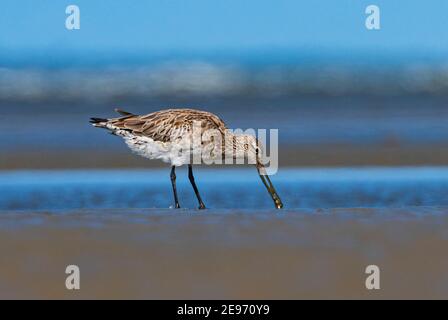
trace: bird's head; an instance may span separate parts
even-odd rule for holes
[[[244,155],[244,159],[248,161],[249,164],[255,164],[257,168],[258,172],[263,183],[267,189],[273,200],[276,208],[279,209],[283,208],[283,204],[274,187],[269,177],[266,172],[263,162],[263,157],[262,146],[260,142],[254,136],[250,135],[242,135],[237,137],[239,138],[239,143],[237,143],[237,153],[240,152]]]
[[[239,159],[243,159],[249,164],[256,164],[260,161],[262,154],[262,149],[260,144],[258,140],[253,135],[243,134],[240,135],[236,135],[232,138],[234,138],[232,151],[234,155],[234,158]]]
[[[243,160],[249,164],[255,165],[262,181],[267,190],[270,194],[276,208],[279,209],[283,208],[283,204],[274,187],[266,171],[263,161],[263,151],[262,146],[255,136],[246,134],[235,134],[226,139],[226,155],[233,155],[233,158]]]

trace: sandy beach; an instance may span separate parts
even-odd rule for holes
[[[205,213],[194,210],[129,209],[22,212],[2,211],[0,215],[0,246],[3,258],[0,267],[0,298],[52,298],[75,299],[81,298],[192,299],[233,299],[364,298],[368,299],[391,298],[446,298],[448,294],[448,281],[445,275],[448,265],[447,248],[448,207],[408,207],[396,209],[374,208],[286,210],[281,212],[270,210],[209,210]],[[81,290],[70,291],[65,288],[65,267],[70,264],[78,265],[81,273]],[[381,271],[381,289],[370,291],[365,288],[365,267],[372,264],[379,266]]]
[[[326,166],[330,167],[351,166],[407,166],[430,165],[446,165],[448,161],[448,144],[434,145],[402,146],[399,145],[379,146],[349,145],[322,145],[316,146],[306,145],[281,148],[279,154],[279,164],[283,167],[319,167]],[[166,168],[165,164],[160,161],[151,161],[135,156],[124,147],[114,152],[92,150],[58,151],[47,150],[43,152],[30,150],[3,154],[0,158],[0,170],[33,169],[90,169],[103,168],[107,169],[120,168]]]

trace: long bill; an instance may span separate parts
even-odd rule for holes
[[[268,176],[264,167],[261,163],[257,163],[257,170],[262,181],[272,198],[274,202],[275,208],[279,209],[283,208],[283,204],[274,187],[269,177],[269,174]]]

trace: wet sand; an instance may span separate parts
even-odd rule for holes
[[[374,208],[287,210],[281,212],[270,210],[208,210],[202,213],[196,210],[142,209],[81,210],[69,211],[1,211],[0,216],[0,248],[2,255],[0,266],[0,298],[62,298],[66,299],[95,298],[183,299],[187,298],[218,299],[236,298],[247,299],[356,298],[368,299],[389,298],[448,298],[448,232],[448,207],[408,207],[394,209]],[[65,290],[65,267],[70,264],[79,265],[81,272],[81,288],[78,292]],[[381,267],[381,290],[371,291],[365,289],[365,267],[372,263]]]
[[[319,145],[315,146],[309,145],[282,146],[279,153],[279,165],[283,167],[320,167],[325,166],[329,167],[350,166],[391,166],[446,165],[448,161],[448,144],[414,145],[410,146],[396,145],[392,144],[388,145],[372,145],[368,146],[362,145]],[[113,151],[102,151],[86,149],[57,151],[51,150],[37,150],[19,151],[2,154],[0,158],[0,170],[35,169],[77,169],[82,168],[86,169],[101,168],[166,168],[166,164],[159,161],[152,161],[136,156],[123,147]]]

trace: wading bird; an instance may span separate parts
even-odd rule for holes
[[[190,109],[171,109],[163,110],[144,115],[137,115],[118,109],[114,109],[122,116],[109,119],[97,118],[91,118],[91,123],[96,127],[108,129],[112,134],[123,138],[132,151],[146,158],[153,159],[158,159],[171,164],[171,180],[176,208],[180,208],[176,188],[176,176],[175,171],[176,167],[188,164],[189,178],[199,203],[199,209],[206,209],[201,198],[193,176],[192,164],[198,164],[194,159],[200,158],[200,162],[212,161],[218,159],[243,159],[255,165],[262,181],[273,199],[275,207],[281,209],[283,205],[261,161],[261,147],[255,137],[251,135],[236,135],[230,132],[220,118],[209,112]]]

